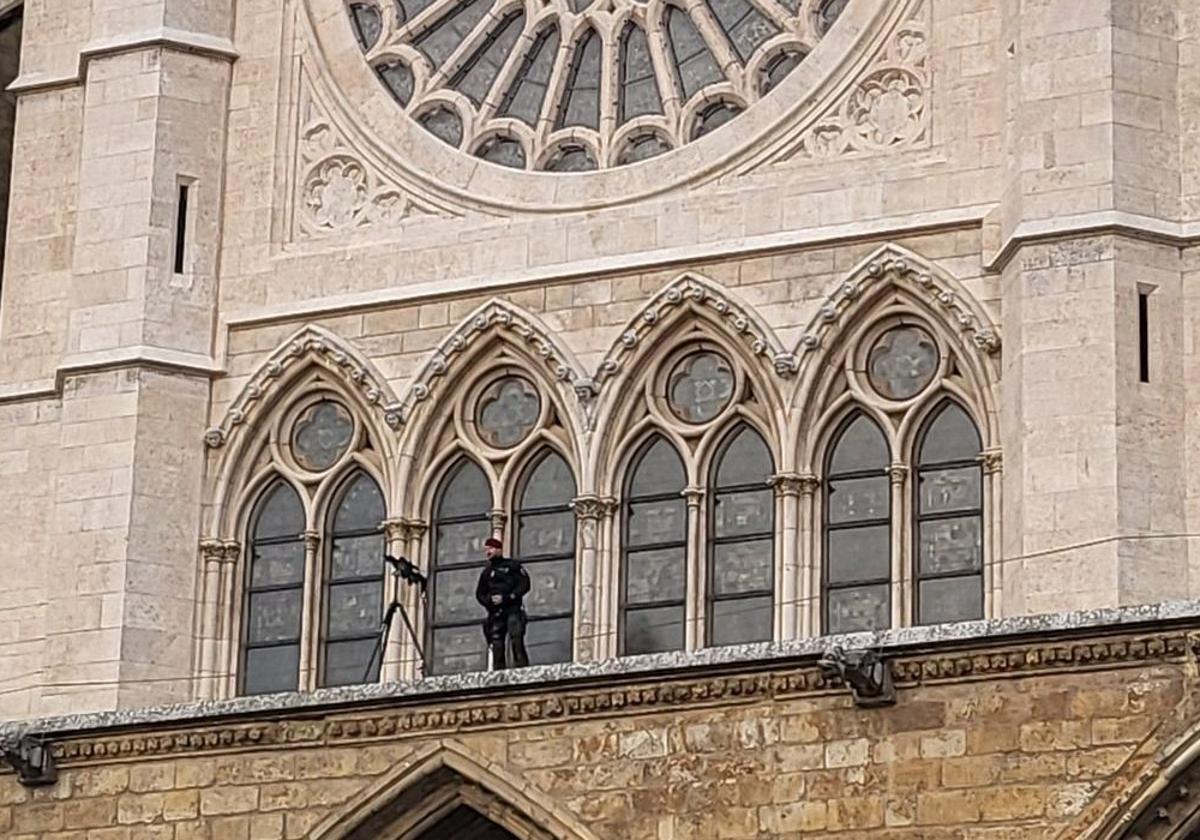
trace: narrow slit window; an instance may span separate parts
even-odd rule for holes
[[[1145,290],[1139,290],[1138,295],[1139,359],[1139,380],[1143,383],[1150,383],[1149,344],[1149,302],[1150,292]]]
[[[174,269],[174,274],[184,274],[185,270],[190,184],[180,183],[178,193],[177,212],[175,232]]]

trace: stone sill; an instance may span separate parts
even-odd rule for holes
[[[1200,628],[1200,599],[1141,606],[1070,612],[827,636],[779,643],[764,643],[620,658],[596,663],[575,663],[541,666],[496,673],[480,672],[427,678],[415,681],[321,689],[310,693],[293,692],[17,721],[0,724],[0,744],[25,734],[59,737],[107,733],[138,728],[253,721],[266,718],[311,717],[366,708],[405,706],[439,700],[458,701],[611,686],[732,673],[750,673],[784,667],[813,667],[822,653],[836,646],[848,650],[873,648],[893,657],[970,651],[978,654],[1019,643],[1044,644],[1152,630]]]

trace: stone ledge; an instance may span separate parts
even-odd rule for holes
[[[1108,235],[1119,235],[1179,247],[1187,247],[1200,244],[1200,221],[1179,222],[1120,211],[1098,211],[1090,213],[1057,217],[1052,219],[1024,221],[1018,225],[992,259],[985,263],[984,269],[991,273],[1000,273],[1023,246],[1035,243],[1073,237]]]
[[[85,738],[135,728],[206,724],[251,724],[258,720],[353,711],[356,705],[409,705],[426,701],[490,700],[489,708],[458,709],[463,722],[481,725],[515,721],[506,710],[539,706],[535,719],[605,711],[630,706],[667,706],[724,698],[753,699],[774,694],[833,690],[816,669],[816,658],[835,645],[848,649],[875,648],[901,661],[897,676],[899,687],[944,679],[976,678],[1060,668],[1109,667],[1184,656],[1191,649],[1190,630],[1200,627],[1200,599],[1142,606],[968,622],[633,657],[597,662],[540,666],[508,672],[459,674],[401,683],[365,685],[104,712],[0,723],[0,743],[24,734]],[[192,740],[169,736],[157,739],[152,751],[161,750],[220,748],[259,742],[264,736],[259,729],[228,729]],[[451,711],[407,713],[424,728],[450,725]],[[559,689],[564,697],[553,696],[544,715],[538,702],[529,702],[530,691]],[[1150,632],[1151,638],[1105,644],[1098,636]],[[357,737],[357,731],[335,721],[330,737]],[[1025,642],[1027,651],[991,650]],[[393,722],[396,732],[417,728]],[[643,686],[621,685],[641,678]]]

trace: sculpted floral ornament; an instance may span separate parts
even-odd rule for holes
[[[916,18],[903,25],[890,40],[884,52],[863,77],[845,96],[779,157],[780,161],[795,158],[830,159],[852,154],[875,153],[914,145],[929,137],[929,110],[930,70],[923,7],[918,6]]]
[[[219,448],[227,442],[235,429],[245,423],[253,408],[281,377],[306,359],[319,358],[325,363],[321,367],[336,374],[349,386],[360,393],[364,400],[382,413],[385,424],[391,429],[398,429],[401,424],[400,405],[392,395],[389,387],[368,362],[330,333],[318,327],[309,326],[299,332],[278,349],[256,373],[234,401],[219,426],[211,428],[205,433],[205,442],[211,448]]]

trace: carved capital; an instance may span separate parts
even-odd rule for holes
[[[706,492],[701,488],[695,487],[688,487],[683,490],[681,494],[686,500],[689,508],[698,508]]]
[[[203,539],[200,543],[201,558],[205,564],[221,564],[225,563],[232,564],[237,562],[241,553],[241,544],[235,540]]]
[[[983,451],[983,470],[985,474],[990,475],[1003,472],[1003,454],[1001,450],[997,449]]]
[[[904,464],[891,464],[888,469],[890,481],[893,485],[899,485],[904,483],[909,473],[909,467]]]
[[[497,509],[490,512],[490,520],[493,531],[499,533],[503,533],[508,521],[508,514],[503,510]]]
[[[811,496],[820,488],[820,480],[817,476],[810,474],[781,473],[771,477],[768,482],[774,489],[777,497],[788,497]]]
[[[591,495],[583,495],[572,500],[571,505],[578,519],[583,520],[600,520],[611,516],[616,509],[617,505],[616,499],[609,497],[603,497]]]
[[[304,540],[306,551],[310,551],[314,552],[319,549],[321,536],[319,531],[307,531],[302,534]]]
[[[382,525],[388,542],[407,542],[421,537],[427,528],[427,524],[423,521],[404,518],[391,518],[383,521]]]

